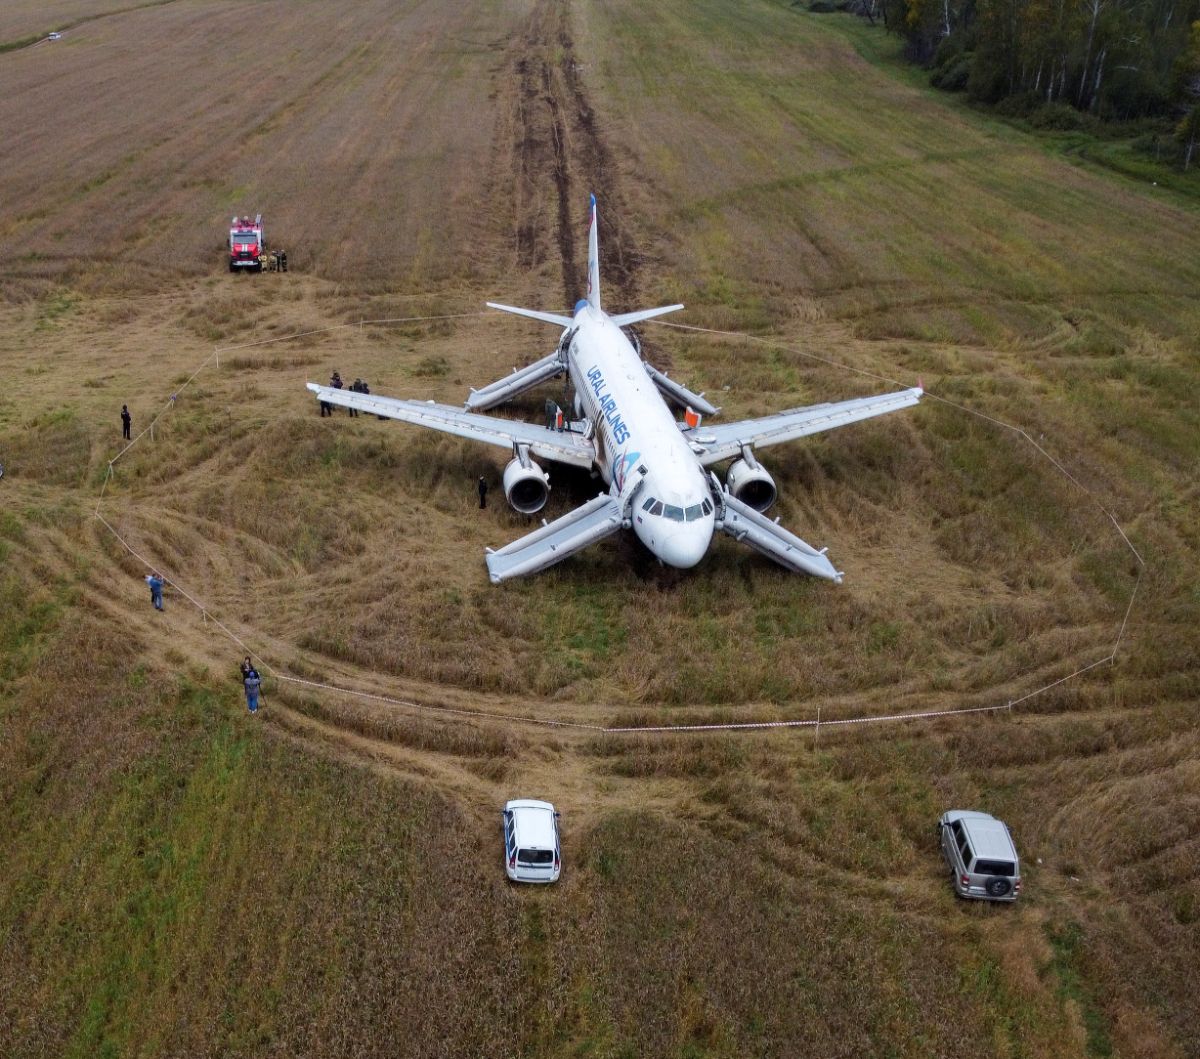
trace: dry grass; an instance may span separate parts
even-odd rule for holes
[[[86,22],[62,48],[4,54],[0,332],[0,492],[0,1052],[7,1054],[961,1055],[1188,1056],[1200,1047],[1191,972],[1199,948],[1197,622],[1196,225],[1187,204],[1065,165],[1024,137],[897,82],[849,48],[837,26],[778,3],[437,6],[256,4],[249,39],[244,5],[180,3]],[[727,417],[873,391],[875,384],[802,357],[806,349],[908,381],[1026,428],[1114,509],[1149,562],[1120,661],[988,721],[766,735],[595,739],[293,691],[269,679],[265,716],[243,717],[231,646],[171,591],[163,616],[147,608],[141,566],[89,517],[128,402],[138,431],[179,391],[169,415],[117,465],[104,510],[117,529],[272,661],[298,674],[451,708],[635,723],[852,714],[1000,702],[1109,651],[1132,586],[1132,560],[1098,510],[1029,446],[941,404],[769,452],[784,522],[829,550],[848,577],[841,589],[791,577],[728,541],[684,577],[656,567],[627,540],[596,548],[538,579],[497,589],[486,583],[481,555],[529,526],[503,506],[477,511],[472,480],[499,474],[504,454],[368,418],[319,420],[302,384],[336,369],[382,393],[448,400],[546,351],[552,334],[499,318],[359,326],[357,321],[472,311],[490,296],[553,308],[572,302],[579,202],[599,194],[613,308],[680,297],[691,323],[760,330],[771,346],[646,328],[651,357],[720,399]],[[1011,910],[958,905],[942,879],[931,824],[947,806],[983,807],[1009,819],[1026,863],[1026,896]],[[550,796],[562,807],[568,870],[556,890],[520,894],[501,883],[495,808],[515,794]],[[232,277],[220,272],[224,217],[259,207],[295,265],[287,276]],[[556,471],[549,516],[595,495],[588,476]],[[328,329],[300,340],[228,351],[187,390],[178,387],[213,348]],[[230,93],[231,71],[262,60],[262,85]],[[156,93],[117,75],[136,58]],[[24,3],[4,14],[11,35],[36,11]],[[539,393],[513,411],[537,417]]]

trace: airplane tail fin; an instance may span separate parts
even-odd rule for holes
[[[600,293],[598,248],[598,227],[597,208],[595,194],[590,195],[590,221],[588,247],[588,277],[587,300],[592,309],[597,311],[601,310]]]

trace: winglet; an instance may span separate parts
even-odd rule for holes
[[[598,255],[598,219],[596,199],[595,194],[590,195],[590,219],[588,253],[588,279],[587,300],[590,306],[599,313],[601,308]]]

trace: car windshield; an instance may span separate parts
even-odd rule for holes
[[[973,870],[975,874],[979,874],[1011,877],[1014,873],[1014,864],[1010,862],[979,859],[976,862]]]
[[[683,522],[685,519],[684,511],[682,507],[670,505],[665,505],[664,510],[665,517],[673,521],[679,522]]]
[[[233,241],[237,243],[257,243],[257,233],[253,231],[235,231],[233,235]]]
[[[534,866],[548,866],[552,864],[553,856],[552,851],[548,850],[522,849],[518,851],[518,863],[523,865]]]

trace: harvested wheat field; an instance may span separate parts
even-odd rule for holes
[[[1200,952],[1200,546],[1196,477],[1200,445],[1200,190],[1153,188],[1074,160],[1032,135],[932,91],[897,64],[897,40],[847,15],[819,17],[779,0],[296,3],[291,0],[10,3],[0,15],[0,788],[0,1054],[7,1056],[1179,1056],[1200,1055],[1200,1002],[1191,977]],[[320,419],[304,382],[362,375],[375,393],[450,402],[552,349],[554,329],[482,311],[487,299],[562,311],[586,285],[586,203],[600,199],[603,296],[612,312],[685,301],[674,321],[734,336],[645,324],[645,355],[740,418],[924,381],[931,395],[916,409],[769,450],[782,522],[835,557],[844,585],[796,577],[723,537],[695,571],[662,569],[629,535],[597,545],[536,578],[490,586],[482,555],[531,528],[502,498],[479,512],[474,479],[499,480],[504,452],[371,417]],[[1023,896],[1014,906],[957,901],[936,848],[935,821],[946,808],[980,808],[1007,819],[1023,859]],[[548,798],[562,810],[564,876],[556,887],[519,889],[504,881],[498,809],[516,796]],[[290,272],[230,276],[223,254],[229,216],[260,210]],[[603,729],[818,718],[822,728],[638,734]],[[596,495],[588,474],[554,467],[549,519]],[[832,719],[1001,705],[1014,709],[916,722],[830,727]],[[263,661],[265,710],[248,717],[236,670],[245,647]],[[147,562],[170,578],[163,614],[148,606]],[[510,413],[537,419],[553,385],[515,401]],[[118,460],[122,403],[144,436]],[[288,676],[376,695],[323,691]]]

